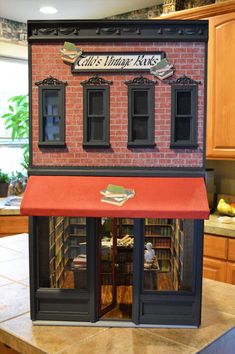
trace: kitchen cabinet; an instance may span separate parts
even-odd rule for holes
[[[7,345],[1,342],[0,343],[0,353],[3,354],[20,354],[19,352],[11,348]]]
[[[229,239],[228,242],[229,247],[228,248],[228,260],[235,261],[235,239]]]
[[[227,14],[213,17],[209,19],[209,32],[208,55],[208,99],[207,122],[207,149],[206,154],[207,158],[235,159],[235,102],[234,98],[235,86],[235,70],[233,69],[235,60],[235,12]]]
[[[235,159],[235,102],[234,98],[235,86],[235,72],[234,68],[235,56],[235,1],[225,1],[227,2],[218,3],[192,9],[180,11],[160,17],[163,19],[195,19],[207,19],[209,22],[208,61],[207,99],[207,123],[206,146],[206,155],[207,159],[220,159],[229,160]]]
[[[204,247],[203,270],[203,277],[219,281],[230,283],[235,285],[235,239],[227,237],[223,237],[209,234],[204,234]]]
[[[28,217],[24,216],[16,215],[1,215],[0,218],[0,236],[12,235],[14,234],[27,233],[28,231]]]
[[[231,284],[235,285],[235,262],[228,262],[227,267],[227,283],[231,283]]]
[[[219,281],[226,282],[226,271],[227,267],[226,262],[221,260],[205,257],[203,259],[203,277]]]
[[[227,256],[227,239],[223,237],[214,236],[205,234],[204,237],[204,256],[206,256],[226,260]]]

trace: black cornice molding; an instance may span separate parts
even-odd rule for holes
[[[175,167],[169,168],[165,167],[125,167],[121,166],[111,167],[86,167],[78,166],[80,167],[64,166],[33,166],[28,171],[28,175],[53,175],[84,176],[110,176],[151,177],[205,177],[205,171],[202,167],[194,168]]]
[[[30,43],[39,42],[60,42],[65,40],[82,42],[87,41],[158,41],[193,41],[206,42],[208,39],[208,21],[204,20],[185,20],[181,21],[177,20],[99,20],[58,20],[48,21],[32,20],[27,22],[28,32],[28,40]]]

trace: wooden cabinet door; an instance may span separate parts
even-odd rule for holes
[[[209,19],[209,32],[208,55],[208,79],[207,122],[207,158],[217,158],[230,159],[235,158],[235,85],[235,72],[234,68],[235,58],[235,11],[226,15],[216,16]]]
[[[28,217],[26,216],[18,216],[20,215],[12,216],[14,215],[10,216],[6,215],[8,216],[0,216],[0,235],[10,235],[24,233],[28,233]]]
[[[1,342],[0,343],[0,353],[3,354],[21,354],[17,351],[16,351],[8,346],[4,344]]]
[[[227,240],[225,237],[213,236],[209,234],[204,234],[204,256],[205,256],[222,259],[226,260],[227,258]]]
[[[232,238],[228,239],[228,260],[233,261],[235,261],[235,239],[230,239]]]
[[[231,283],[231,284],[235,285],[235,263],[233,262],[228,262],[227,267],[227,283]]]
[[[226,282],[226,267],[227,269],[226,261],[218,260],[205,257],[203,259],[203,277],[223,282]]]

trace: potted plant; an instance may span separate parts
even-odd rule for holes
[[[0,172],[0,197],[7,197],[8,193],[8,191],[10,179],[7,173],[5,173],[1,171]]]
[[[2,117],[5,121],[4,122],[6,129],[10,131],[12,140],[13,141],[16,139],[22,140],[25,139],[27,140],[29,136],[29,112],[28,95],[20,95],[12,97],[8,100],[9,104],[8,111],[6,114],[2,115]],[[22,145],[23,153],[23,161],[21,164],[23,168],[27,171],[29,162],[29,146],[28,142]]]

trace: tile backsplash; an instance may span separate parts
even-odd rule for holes
[[[214,170],[215,181],[216,189],[216,194],[230,194],[235,195],[235,161],[213,160],[210,160],[206,161],[206,168],[213,168]]]

